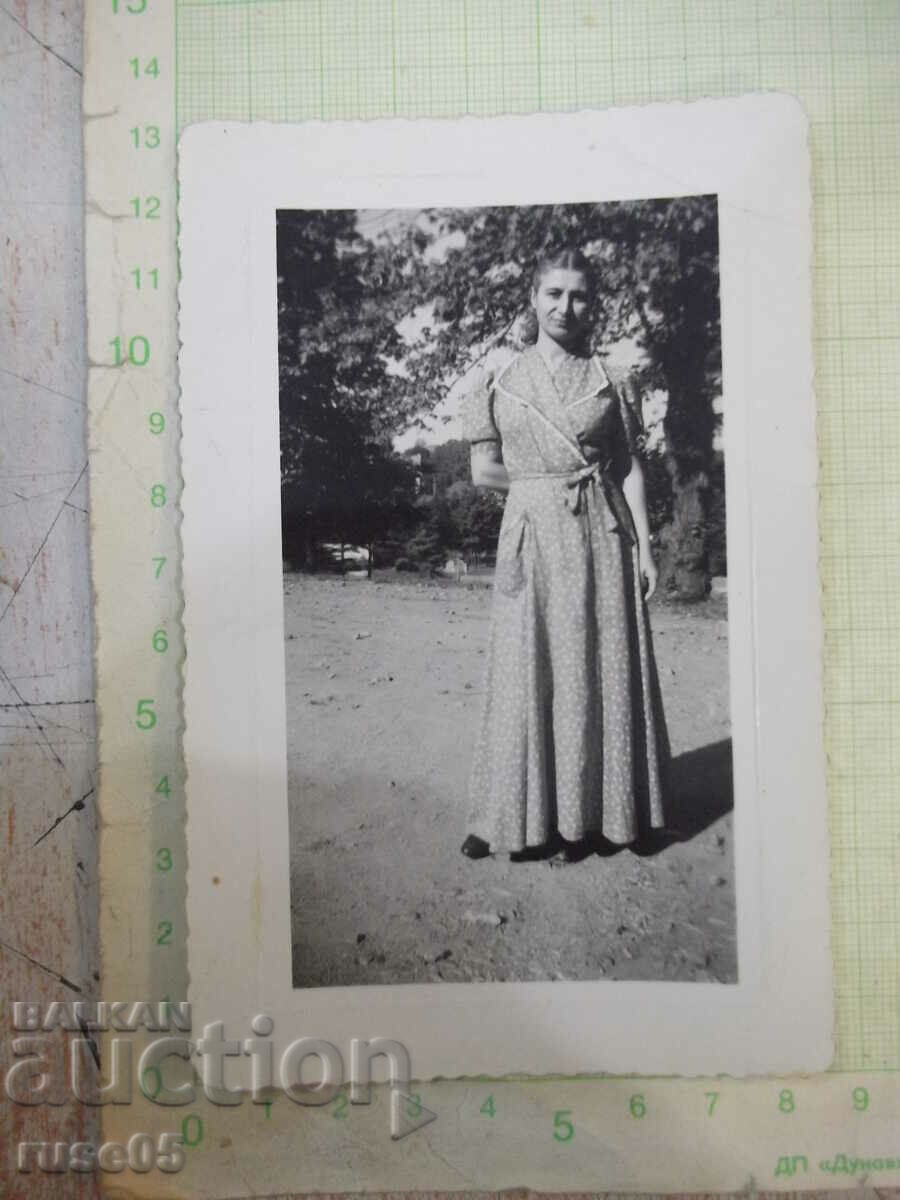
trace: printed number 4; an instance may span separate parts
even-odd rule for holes
[[[553,1138],[559,1142],[569,1142],[574,1136],[574,1126],[570,1119],[573,1110],[559,1110],[554,1113],[554,1127]]]

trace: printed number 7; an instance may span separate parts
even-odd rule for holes
[[[708,1103],[707,1114],[711,1116],[714,1112],[715,1107],[718,1099],[719,1093],[717,1092],[705,1092],[704,1094]]]

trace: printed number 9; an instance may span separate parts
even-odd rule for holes
[[[570,1119],[573,1110],[559,1110],[554,1113],[554,1126],[553,1139],[559,1142],[567,1142],[573,1139],[574,1133],[574,1127]]]
[[[866,1111],[869,1105],[869,1095],[866,1087],[858,1086],[852,1091],[853,1106],[855,1110],[861,1112]]]
[[[161,412],[155,411],[149,415],[149,426],[152,433],[157,435],[162,433],[165,428],[165,417]]]

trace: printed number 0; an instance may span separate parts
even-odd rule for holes
[[[202,1119],[194,1114],[190,1114],[183,1119],[182,1126],[182,1136],[185,1145],[191,1147],[197,1146],[202,1142],[204,1129]],[[193,1136],[189,1136],[188,1131],[193,1121]]]
[[[559,1142],[567,1142],[573,1139],[574,1133],[574,1126],[570,1119],[573,1110],[559,1110],[554,1113],[554,1126],[553,1139]]]
[[[636,1094],[630,1097],[629,1107],[632,1117],[639,1119],[644,1117],[646,1113],[646,1104],[643,1094]]]

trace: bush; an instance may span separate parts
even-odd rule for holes
[[[394,569],[399,572],[404,572],[419,573],[419,566],[408,558],[402,557],[397,559],[394,565]]]

